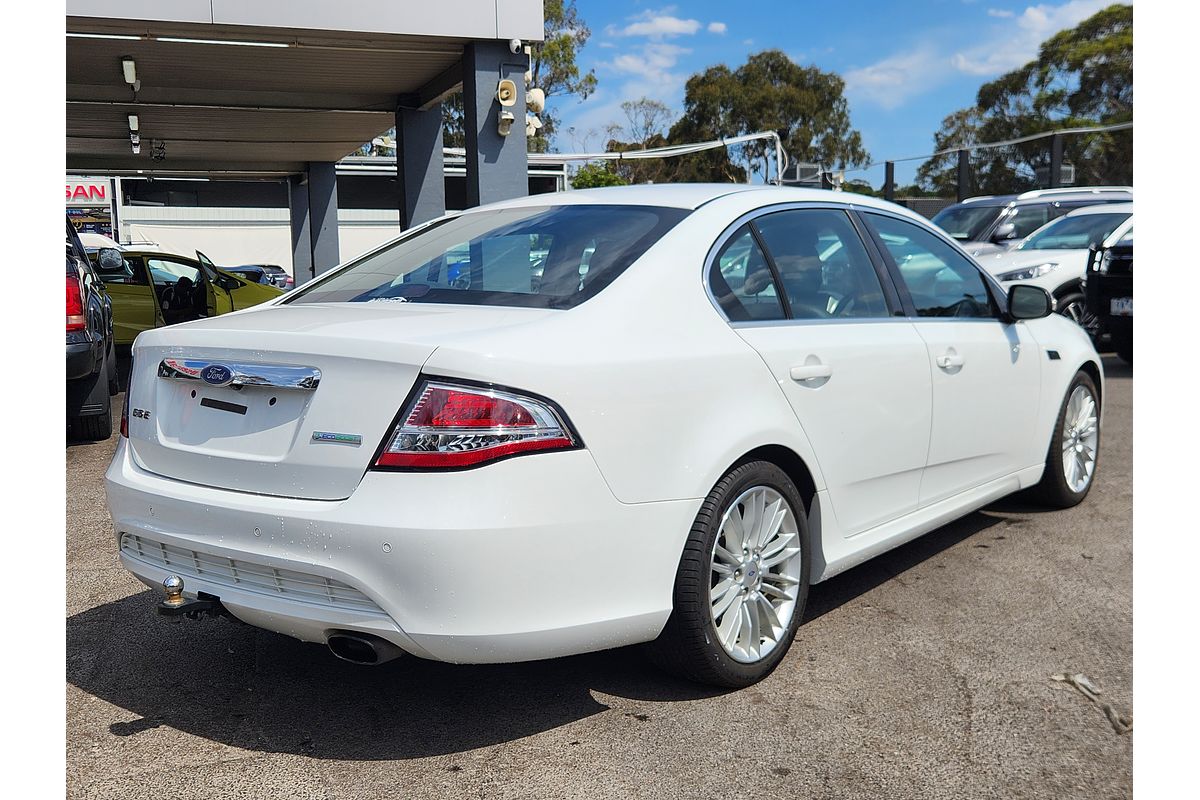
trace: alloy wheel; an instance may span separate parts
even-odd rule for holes
[[[1062,462],[1064,478],[1071,491],[1078,493],[1085,490],[1092,479],[1095,470],[1098,439],[1098,418],[1095,400],[1090,390],[1082,384],[1075,387],[1069,398],[1063,424],[1062,443]]]
[[[774,488],[759,485],[745,490],[729,507],[722,518],[711,556],[710,611],[718,640],[727,654],[739,663],[754,663],[768,656],[786,636],[795,613],[803,566],[797,518],[789,502]]]

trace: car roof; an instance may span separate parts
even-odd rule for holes
[[[744,199],[751,198],[761,201],[762,205],[791,202],[832,202],[894,210],[902,207],[881,199],[843,191],[776,186],[772,185],[678,183],[674,184],[649,184],[576,190],[527,196],[499,202],[468,211],[508,208],[543,207],[570,205],[636,205],[679,208],[693,210],[715,200],[736,195]]]
[[[1082,216],[1097,214],[1133,213],[1133,203],[1111,203],[1086,206],[1072,211],[1066,215],[1071,217]]]
[[[1099,198],[1126,195],[1132,200],[1133,187],[1113,186],[1098,186],[1094,187],[1071,187],[1033,190],[1019,194],[993,195],[970,197],[955,205],[970,205],[984,207],[1015,205],[1032,205],[1059,202],[1074,202],[1080,200],[1095,200],[1099,203],[1105,202]]]

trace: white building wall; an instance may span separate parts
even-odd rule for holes
[[[234,208],[122,206],[119,212],[120,243],[150,242],[160,245],[164,251],[190,256],[198,249],[220,266],[233,266],[256,263],[277,264],[292,274],[292,255],[289,213],[287,209],[271,208]],[[340,262],[346,262],[398,236],[400,232],[398,210],[338,209]]]

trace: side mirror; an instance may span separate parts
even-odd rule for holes
[[[124,259],[120,252],[114,248],[101,248],[97,254],[97,264],[102,271],[111,272],[115,272],[124,271]]]
[[[1008,295],[1008,315],[1015,321],[1042,318],[1051,315],[1053,308],[1053,302],[1049,293],[1040,287],[1024,284],[1020,284],[1010,287]]]
[[[999,225],[992,234],[991,239],[992,243],[1001,243],[1015,238],[1016,234],[1016,225],[1010,222]]]

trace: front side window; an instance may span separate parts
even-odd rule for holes
[[[916,224],[880,214],[864,213],[863,217],[873,227],[896,266],[915,307],[918,316],[941,317],[995,317],[996,311],[982,275],[972,262],[940,238]]]
[[[886,317],[889,313],[879,278],[856,230],[845,212],[827,209],[795,209],[772,213],[758,218],[754,222],[775,265],[794,319],[858,318]]]
[[[730,321],[779,320],[786,318],[769,265],[748,224],[738,229],[719,251],[710,268],[709,285],[716,300]]]
[[[366,256],[320,281],[290,294],[287,303],[403,302],[571,308],[601,291],[690,212],[682,209],[643,206],[571,205],[471,212],[443,220]]]

